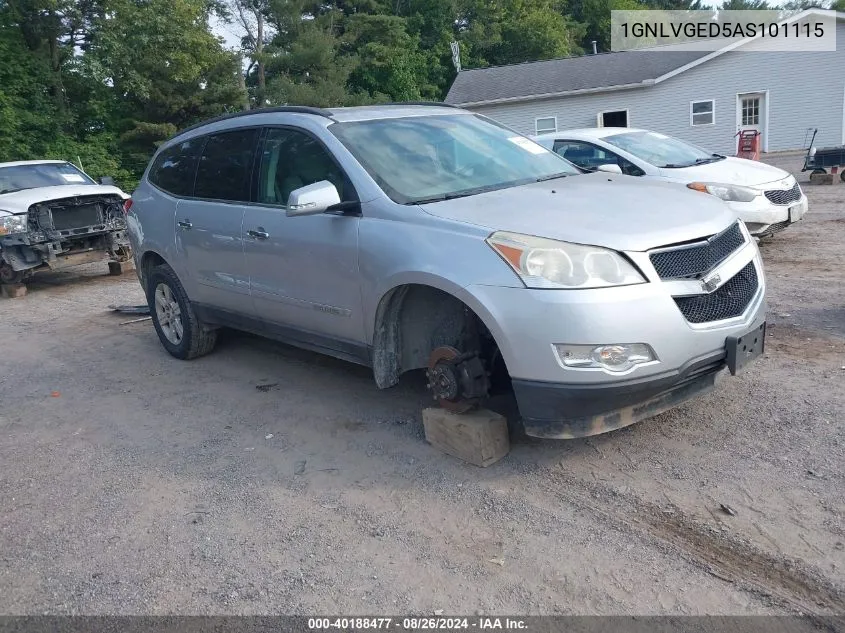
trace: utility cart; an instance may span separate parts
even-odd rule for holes
[[[814,141],[817,132],[817,128],[813,133],[812,139],[806,155],[802,172],[810,170],[811,174],[826,174],[828,168],[834,175],[838,171],[840,175],[840,179],[845,183],[845,145],[837,147],[833,147],[817,149],[814,145]]]

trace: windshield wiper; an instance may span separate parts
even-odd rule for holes
[[[492,185],[442,194],[428,198],[421,199],[412,201],[406,204],[424,204],[466,197],[500,189],[505,186],[498,184],[496,185]]]
[[[555,179],[560,178],[566,177],[572,175],[572,174],[562,172],[560,173],[554,174],[537,178],[534,182],[542,182]]]
[[[18,192],[26,189],[30,189],[32,187],[24,187],[20,188],[3,190],[0,190],[0,195]]]
[[[719,161],[725,159],[726,157],[722,155],[717,154],[713,154],[709,157],[696,159],[695,162],[696,165],[706,164]]]
[[[663,168],[686,168],[694,165],[697,163],[681,164],[673,164],[669,163],[671,164],[666,164],[660,167]]]
[[[441,194],[433,197],[409,201],[404,204],[408,205],[424,204],[436,202],[443,201],[447,199],[445,195]]]

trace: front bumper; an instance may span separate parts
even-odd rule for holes
[[[616,430],[661,413],[695,397],[713,390],[717,374],[725,368],[725,353],[718,354],[692,361],[680,369],[663,376],[629,380],[606,385],[573,385],[514,380],[513,386],[526,434],[535,437],[565,439],[591,436]],[[566,417],[561,419],[562,411]]]
[[[6,236],[0,239],[0,261],[4,262],[15,272],[25,272],[44,267],[54,270],[61,270],[68,267],[101,261],[126,259],[129,255],[129,242],[124,230],[112,230],[97,233],[92,232],[82,236],[56,240],[45,239],[45,235],[31,233]]]
[[[760,284],[744,311],[736,317],[705,323],[688,323],[675,299],[691,281],[660,280],[646,253],[626,253],[646,276],[649,283],[613,288],[585,290],[540,290],[486,286],[469,286],[466,300],[492,331],[508,369],[527,434],[540,437],[571,438],[606,432],[650,417],[713,388],[716,374],[726,367],[726,343],[730,337],[742,336],[766,319],[765,280],[759,252],[751,239],[737,254],[737,261],[726,260],[714,270],[722,273],[726,281],[751,258]],[[624,373],[563,366],[554,351],[554,344],[587,345],[631,344],[646,343],[655,351],[656,361],[636,365]]]
[[[733,374],[764,351],[765,323],[762,318],[742,337],[728,337],[725,351],[690,361],[678,370],[662,375],[592,386],[556,384],[517,380],[513,381],[513,388],[518,401],[526,434],[535,437],[565,439],[591,436],[616,430],[661,413],[714,389],[717,377],[727,366]],[[561,419],[561,412],[565,412],[565,418]]]
[[[731,209],[746,225],[751,235],[758,237],[766,237],[783,230],[804,217],[809,209],[809,204],[806,195],[802,193],[801,198],[793,203],[784,205],[775,205],[764,196],[759,196],[751,202],[726,202]]]

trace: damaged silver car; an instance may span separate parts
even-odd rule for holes
[[[111,273],[120,272],[120,263],[130,260],[131,250],[126,231],[124,209],[129,196],[107,179],[96,182],[82,171],[66,161],[44,160],[0,163],[0,282],[7,284],[20,283],[40,267],[55,270],[86,263],[108,261]]]

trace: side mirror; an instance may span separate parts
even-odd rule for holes
[[[99,184],[107,186],[115,186],[115,182],[113,178],[108,176],[104,176],[106,177],[101,177],[99,180]]]
[[[598,171],[617,174],[621,174],[623,173],[621,169],[617,164],[609,163],[600,165],[595,169]]]
[[[286,216],[304,216],[324,213],[327,209],[341,202],[339,194],[335,186],[326,179],[297,189],[291,192],[288,198]]]

